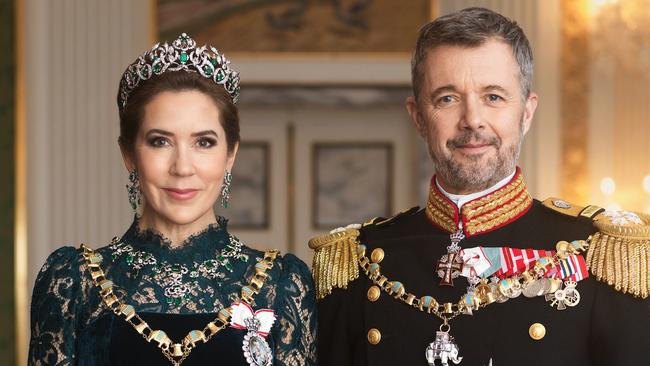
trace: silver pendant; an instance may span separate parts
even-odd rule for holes
[[[254,366],[271,366],[273,359],[272,351],[265,338],[258,333],[258,331],[261,325],[260,321],[254,317],[251,317],[244,320],[248,331],[244,338],[242,349],[243,349],[245,358],[249,365]]]
[[[440,366],[449,366],[448,360],[450,360],[455,364],[459,364],[462,360],[463,357],[459,357],[459,348],[453,341],[453,337],[448,334],[449,328],[447,324],[447,331],[437,331],[435,340],[431,343],[430,343],[425,352],[425,356],[429,366],[436,366],[436,360],[440,360]],[[440,329],[442,329],[445,325],[444,323]]]

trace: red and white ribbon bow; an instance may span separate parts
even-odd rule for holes
[[[249,329],[246,325],[246,320],[250,318],[254,318],[258,320],[260,325],[258,329],[250,329],[265,337],[266,337],[275,321],[276,317],[273,310],[269,309],[260,309],[254,312],[252,308],[247,303],[241,302],[232,305],[231,310],[231,319],[230,323],[232,328],[239,329]]]

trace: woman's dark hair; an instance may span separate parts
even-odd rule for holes
[[[219,110],[220,124],[225,131],[228,153],[232,153],[236,145],[240,140],[240,131],[238,110],[234,104],[231,97],[222,85],[216,84],[212,81],[203,77],[197,73],[184,71],[170,71],[141,82],[129,95],[126,105],[120,111],[120,133],[119,142],[129,153],[133,153],[135,141],[144,117],[145,106],[156,96],[162,92],[199,91],[210,97]],[[118,109],[120,104],[118,96]]]

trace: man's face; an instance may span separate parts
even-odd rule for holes
[[[438,181],[444,189],[457,194],[466,194],[486,189],[514,172],[524,134],[528,131],[537,103],[537,97],[533,92],[526,98],[522,96],[519,67],[510,46],[500,40],[490,40],[477,47],[439,46],[429,51],[423,65],[423,81],[418,100],[412,97],[407,99],[407,108],[420,134],[427,143],[430,154],[435,164]]]

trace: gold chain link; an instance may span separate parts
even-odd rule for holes
[[[163,330],[152,330],[147,323],[136,313],[134,307],[123,302],[113,293],[114,283],[106,278],[100,266],[103,260],[102,256],[84,244],[81,247],[85,261],[93,282],[98,289],[102,299],[102,303],[117,315],[122,317],[148,342],[157,341],[157,346],[173,366],[180,366],[199,341],[205,343],[228,325],[231,313],[230,308],[221,309],[215,319],[211,321],[201,330],[191,330],[185,337],[181,343],[173,343]],[[264,252],[264,257],[255,264],[255,272],[251,277],[249,283],[241,288],[241,300],[252,306],[256,306],[253,296],[258,294],[269,275],[265,272],[271,269],[278,254],[274,249]]]
[[[441,319],[445,325],[451,320],[469,310],[468,314],[471,314],[471,310],[477,310],[485,307],[495,302],[495,295],[489,287],[483,287],[483,291],[489,291],[489,293],[483,293],[475,298],[479,301],[471,308],[464,299],[468,294],[462,295],[457,303],[448,303],[440,304],[434,297],[430,296],[429,306],[425,307],[423,300],[426,296],[422,297],[418,297],[411,293],[406,292],[405,287],[401,282],[391,281],[385,276],[381,274],[381,268],[379,263],[373,262],[365,255],[365,246],[359,243],[359,254],[358,264],[371,281],[389,295],[423,312],[430,313]],[[559,242],[568,244],[563,250],[557,250],[555,255],[549,258],[551,264],[554,265],[567,254],[576,254],[584,252],[588,247],[588,242],[580,240],[581,247],[571,249],[568,242]],[[524,271],[531,275],[534,280],[543,278],[545,270],[537,269],[539,260],[532,264],[531,269]],[[503,280],[521,281],[523,279],[522,275],[514,275]],[[397,282],[401,285],[396,290],[394,287]],[[487,286],[484,282],[482,285]]]

